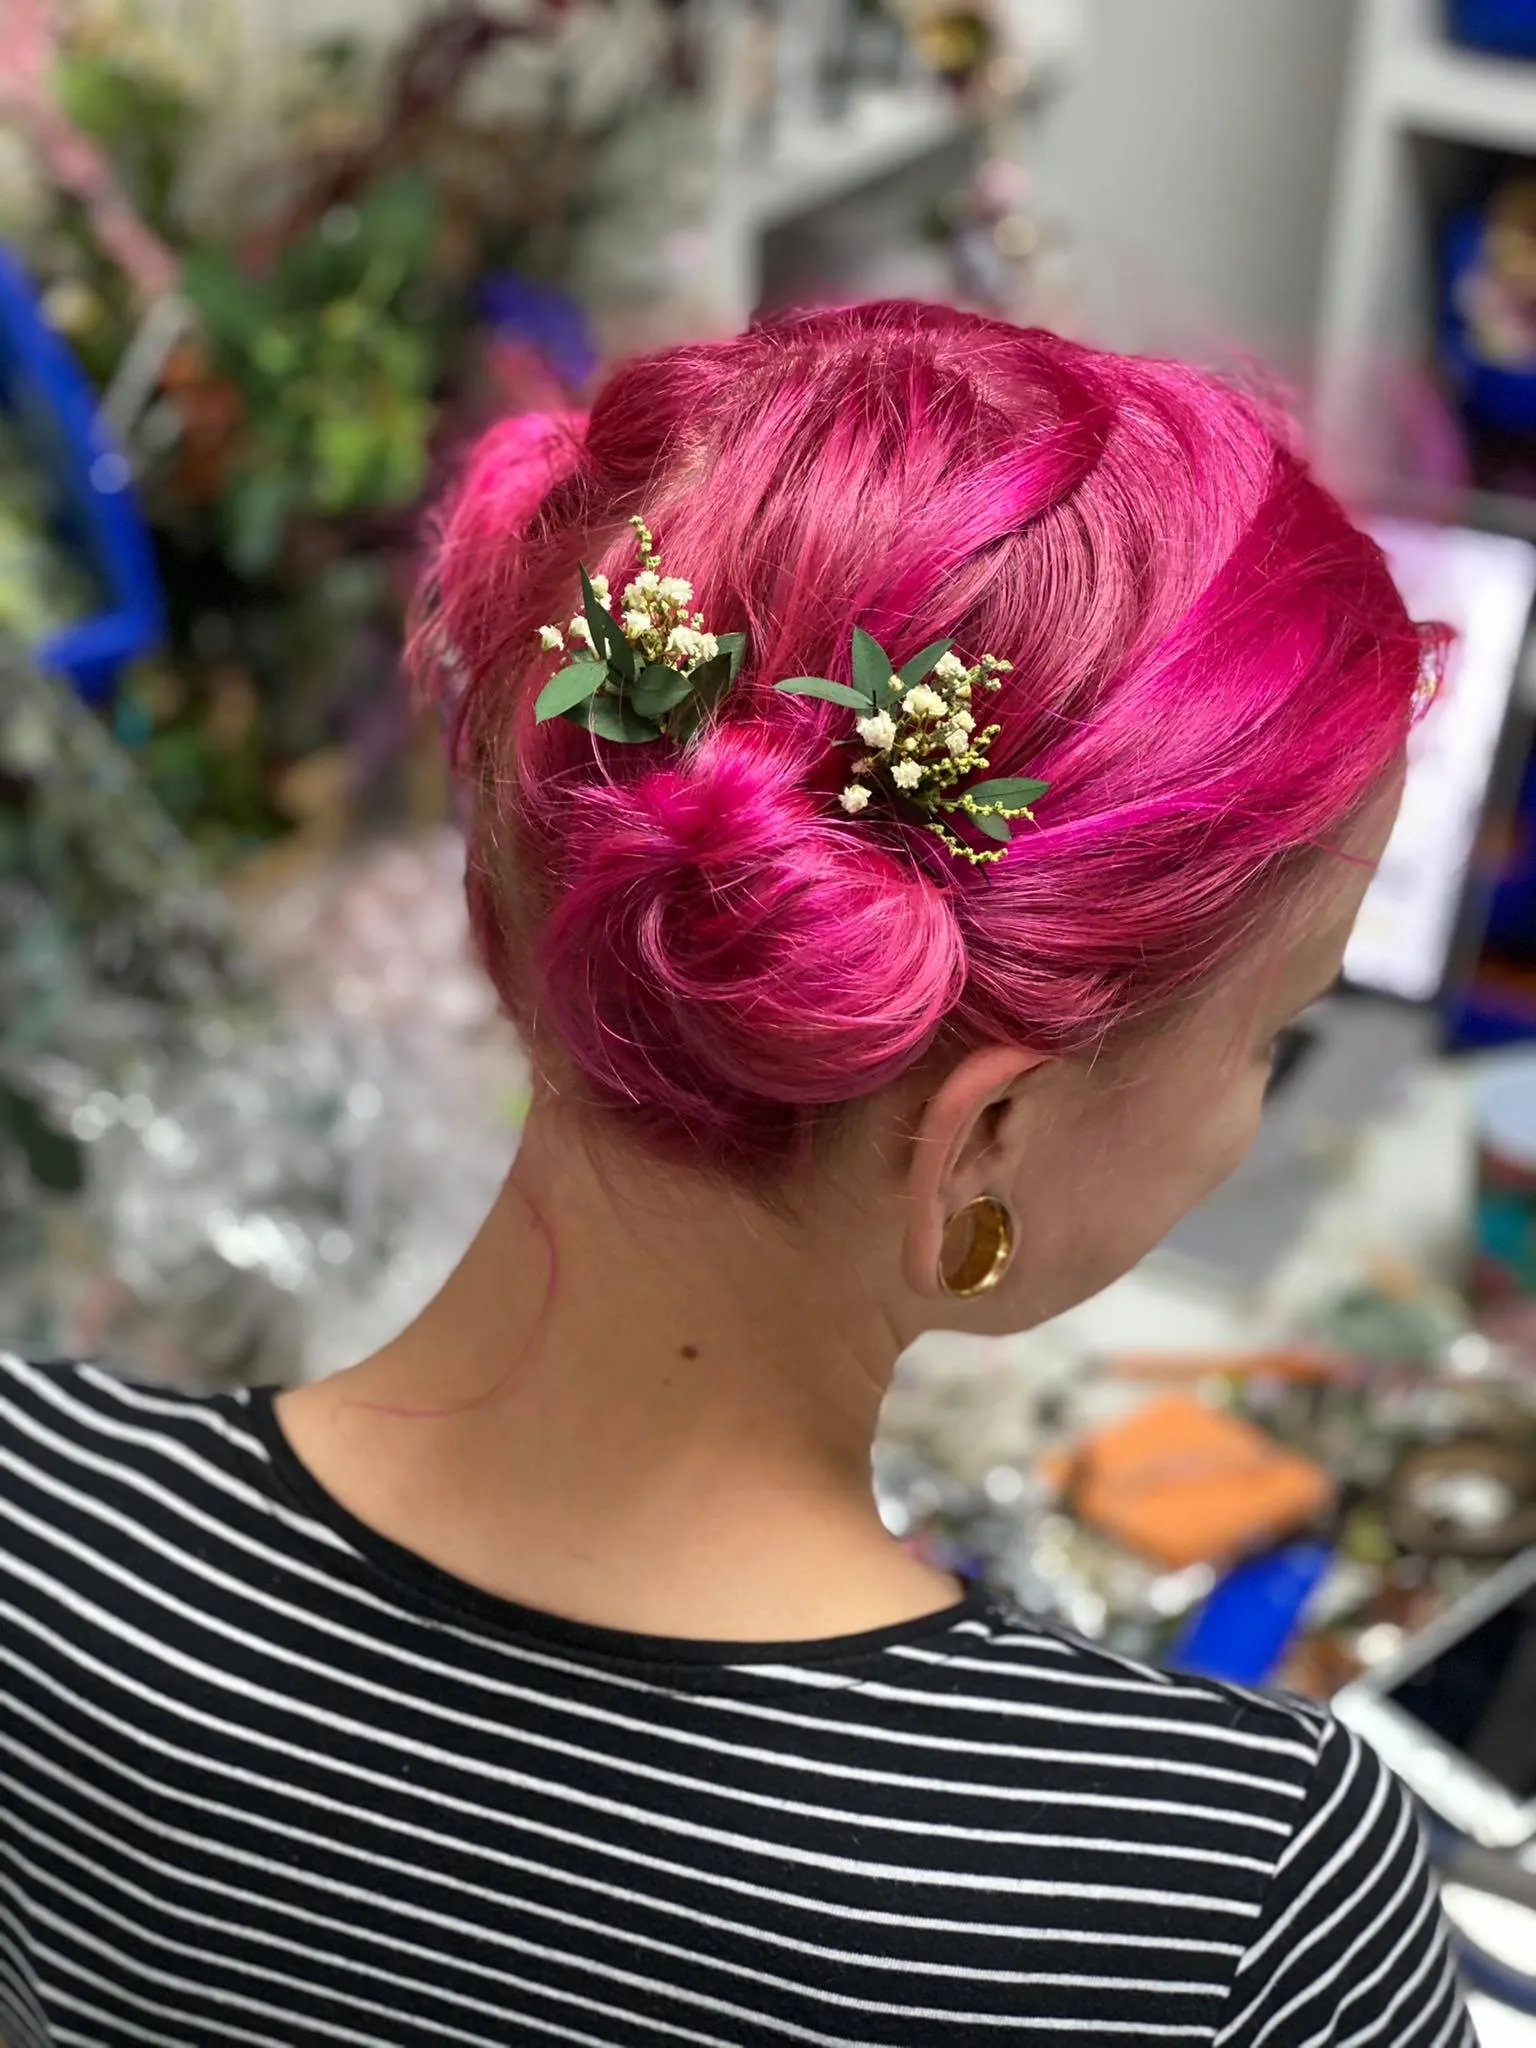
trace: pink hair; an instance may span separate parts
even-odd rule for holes
[[[477,940],[508,1009],[646,1144],[699,1165],[760,1174],[792,1164],[832,1107],[879,1090],[942,1038],[960,1048],[1004,1040],[1069,1053],[1163,1007],[1250,942],[1268,908],[1386,778],[1402,746],[1425,651],[1377,550],[1311,478],[1276,417],[1215,377],[1171,363],[1123,358],[957,311],[895,303],[790,318],[727,341],[678,348],[622,366],[583,421],[519,420],[484,441],[440,524],[417,658],[421,673],[456,677],[453,744],[475,796],[469,888]],[[850,713],[770,688],[794,673],[847,677],[852,625],[872,631],[898,663],[937,636],[1014,663],[986,712],[1002,724],[990,772],[1045,777],[1051,792],[1004,862],[974,869],[898,818],[838,810]],[[694,747],[610,745],[563,721],[535,725],[531,701],[552,668],[536,629],[573,613],[580,562],[622,584],[638,569],[629,515],[648,519],[668,573],[689,577],[711,629],[747,631],[747,665],[717,720]]]

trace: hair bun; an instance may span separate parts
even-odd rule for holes
[[[407,666],[424,697],[447,708],[458,698],[465,680],[463,649],[473,650],[476,671],[491,673],[508,650],[504,625],[517,585],[517,551],[507,545],[526,533],[549,489],[574,470],[580,459],[586,414],[522,413],[495,424],[476,443],[455,488],[437,511],[427,535],[427,567],[411,624]]]
[[[697,1152],[697,1132],[734,1124],[741,1149],[762,1156],[766,1111],[780,1104],[783,1148],[789,1150],[804,1122],[791,1107],[835,1103],[872,1092],[896,1077],[926,1047],[961,988],[964,952],[946,894],[930,880],[852,827],[835,822],[804,786],[793,749],[724,726],[630,781],[569,789],[564,886],[544,932],[541,1010],[556,1035],[604,1097],[640,1116],[652,1141]]]

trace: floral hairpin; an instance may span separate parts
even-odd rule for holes
[[[665,576],[645,520],[632,518],[640,550],[642,571],[622,592],[622,608],[616,617],[607,577],[580,572],[584,606],[564,629],[550,624],[539,629],[540,646],[547,651],[570,649],[570,657],[541,691],[534,708],[538,723],[561,716],[610,741],[629,744],[690,737],[731,686],[740,667],[745,644],[743,633],[716,635],[706,630],[702,613],[688,611],[694,594],[688,580]]]
[[[1048,791],[1047,782],[1022,776],[968,781],[990,765],[988,749],[1001,730],[995,723],[978,730],[972,703],[977,691],[996,691],[1010,664],[988,654],[969,667],[954,654],[950,639],[934,641],[897,670],[870,634],[853,629],[851,684],[802,675],[774,685],[786,694],[818,697],[855,710],[859,754],[839,798],[844,812],[856,816],[880,793],[915,812],[953,855],[977,865],[1002,859],[1016,820],[1034,820],[1030,805]],[[642,570],[625,588],[617,615],[607,578],[580,570],[584,606],[565,627],[544,625],[537,636],[543,650],[568,654],[535,701],[537,722],[563,717],[607,740],[623,744],[689,740],[729,691],[742,665],[746,635],[709,633],[687,580],[664,575],[649,527],[634,516]],[[960,837],[948,819],[961,820],[1000,846],[981,850]]]
[[[1030,807],[1051,785],[1036,778],[1009,777],[967,782],[990,765],[988,750],[1002,728],[995,724],[978,729],[972,706],[977,691],[996,691],[1011,664],[988,654],[969,667],[953,653],[950,639],[932,642],[898,670],[870,634],[854,628],[851,685],[816,677],[793,677],[774,686],[784,693],[818,697],[859,712],[854,729],[863,749],[839,798],[844,811],[854,816],[865,809],[876,792],[883,791],[921,813],[926,828],[937,835],[952,855],[978,865],[1003,859],[1015,820],[1034,820]],[[968,845],[940,813],[963,819],[982,835],[1005,844],[990,850]]]

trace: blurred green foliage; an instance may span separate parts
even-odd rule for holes
[[[215,370],[230,380],[243,402],[240,456],[222,492],[218,512],[229,560],[242,575],[261,575],[274,565],[294,516],[333,517],[412,503],[424,480],[433,391],[447,337],[430,288],[439,206],[426,172],[407,168],[349,204],[332,207],[312,230],[285,246],[265,274],[251,274],[225,251],[200,247],[187,255],[182,288],[199,316]]]

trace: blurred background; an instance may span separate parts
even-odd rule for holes
[[[437,744],[400,687],[400,633],[424,506],[476,431],[505,412],[581,403],[614,357],[795,304],[909,293],[1261,377],[1288,394],[1331,481],[1378,531],[1412,604],[1459,629],[1446,689],[1419,729],[1402,817],[1353,943],[1345,982],[1285,1047],[1256,1160],[1141,1271],[1057,1325],[999,1345],[935,1337],[903,1362],[877,1459],[890,1526],[940,1559],[999,1578],[1033,1608],[1134,1652],[1326,1695],[1381,1670],[1536,1543],[1536,812],[1528,626],[1536,553],[1536,0],[373,0],[0,0],[0,1338],[35,1353],[89,1353],[137,1375],[216,1388],[314,1375],[360,1355],[408,1318],[465,1245],[516,1149],[527,1071],[465,949],[459,838]],[[1469,1891],[1491,1989],[1536,2006],[1497,1972],[1531,1954],[1528,1907]],[[1536,1734],[1513,1775],[1536,1794]]]

